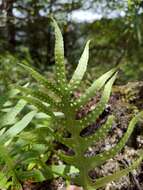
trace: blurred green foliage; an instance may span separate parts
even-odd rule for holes
[[[28,50],[23,50],[23,55],[21,56],[17,54],[12,55],[10,52],[5,52],[5,53],[0,55],[0,91],[1,93],[10,89],[10,85],[13,83],[17,83],[21,84],[24,78],[24,83],[28,82],[28,78],[26,78],[23,72],[23,70],[18,67],[18,64],[21,63],[32,63],[32,61],[27,51]]]
[[[104,72],[116,65],[121,63],[122,77],[122,82],[138,80],[142,80],[143,60],[142,50],[143,50],[142,36],[143,32],[142,22],[143,18],[143,1],[141,0],[131,1],[133,0],[124,1],[110,0],[112,1],[102,0],[103,1],[95,0],[91,0],[87,1],[83,0],[71,0],[69,1],[65,0],[61,1],[57,0],[30,0],[26,1],[14,0],[10,1],[6,0],[0,4],[1,11],[0,16],[0,52],[1,52],[0,56],[1,62],[7,64],[7,66],[0,66],[3,73],[2,69],[10,70],[9,68],[13,70],[11,64],[7,63],[11,58],[11,62],[18,62],[13,59],[24,59],[35,66],[39,68],[42,72],[53,67],[54,61],[53,51],[54,47],[53,32],[49,19],[49,15],[54,15],[57,19],[61,26],[65,44],[65,52],[66,64],[69,71],[69,79],[77,63],[75,60],[80,57],[81,51],[81,47],[84,46],[84,41],[90,37],[92,40],[90,51],[90,56],[89,71],[94,78]],[[13,75],[13,80],[17,77],[16,70]],[[5,82],[12,77],[8,76]],[[26,50],[29,53],[25,53],[25,48]]]

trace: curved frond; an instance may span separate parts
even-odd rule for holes
[[[0,118],[0,124],[1,122],[0,127],[1,128],[6,125],[9,125],[14,124],[14,123],[16,119],[16,117],[21,111],[25,106],[26,105],[26,101],[22,100],[19,100],[17,104],[12,108],[11,108],[9,112],[8,112]]]
[[[97,92],[101,89],[108,80],[117,70],[117,68],[115,68],[111,70],[104,74],[99,78],[93,82],[93,83],[85,92],[75,103],[76,107],[78,108],[86,104],[91,98],[95,96]]]
[[[96,108],[92,111],[86,116],[80,121],[82,121],[81,123],[81,127],[82,129],[86,127],[88,125],[96,121],[97,118],[98,120],[98,118],[102,113],[106,107],[107,102],[108,103],[112,88],[112,86],[117,76],[117,73],[115,73],[113,77],[109,80],[105,86],[105,88],[104,88],[100,102],[97,104]]]
[[[11,127],[2,135],[0,139],[0,143],[4,143],[3,144],[10,140],[16,136],[18,134],[24,129],[25,129],[32,120],[35,115],[36,115],[36,111],[31,111],[31,112],[25,115],[21,120]]]
[[[92,157],[88,158],[87,157],[87,161],[89,164],[89,170],[98,166],[99,166],[111,158],[113,158],[116,154],[120,152],[125,145],[133,131],[135,127],[135,126],[141,117],[143,117],[143,112],[141,112],[135,116],[130,122],[127,130],[124,135],[121,139],[117,145],[109,150]]]
[[[18,97],[24,99],[26,101],[36,107],[38,110],[51,116],[51,117],[55,117],[53,113],[50,108],[45,105],[39,100],[35,98],[22,96],[20,97]]]
[[[104,186],[108,183],[113,182],[111,181],[115,181],[126,175],[133,170],[137,168],[143,159],[143,152],[141,152],[140,157],[135,161],[130,166],[126,168],[115,172],[114,174],[107,176],[97,179],[95,183],[91,184],[95,187],[93,188],[99,188]]]
[[[79,85],[83,77],[85,72],[86,72],[87,68],[87,65],[89,57],[89,47],[90,41],[91,40],[87,41],[86,45],[80,59],[76,69],[69,83],[69,86],[71,90],[72,90],[76,89]]]
[[[91,145],[101,140],[102,139],[104,139],[111,128],[113,124],[115,118],[112,114],[111,116],[109,116],[106,122],[103,126],[100,126],[98,130],[93,134],[87,137],[83,137],[82,140],[82,144],[84,144],[84,148],[85,150]]]
[[[62,153],[59,153],[59,156],[62,160],[71,165],[75,165],[76,167],[76,163],[75,158],[76,160],[75,156],[69,156]]]
[[[64,56],[64,44],[62,34],[60,29],[57,23],[54,19],[52,19],[55,30],[55,60],[56,66],[55,64],[56,70],[56,77],[57,83],[61,89],[65,87],[66,85],[66,73],[65,69]]]
[[[55,85],[51,83],[44,77],[39,73],[32,68],[28,66],[23,64],[18,64],[20,65],[26,70],[30,73],[28,74],[31,74],[34,79],[38,82],[44,86],[48,89],[52,90],[52,91],[56,93],[54,94],[61,95],[60,91],[57,89]]]
[[[58,102],[57,102],[47,94],[44,92],[39,90],[35,90],[28,88],[19,86],[15,88],[19,89],[21,92],[22,92],[26,94],[26,95],[30,95],[38,99],[51,105],[52,106],[57,107],[58,106]]]

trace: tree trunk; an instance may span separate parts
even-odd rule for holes
[[[7,23],[8,37],[8,42],[10,51],[12,51],[12,53],[15,49],[16,44],[15,33],[16,35],[15,29],[15,25],[13,21],[14,20],[13,11],[13,6],[14,0],[11,0],[7,6],[7,14],[8,18]]]

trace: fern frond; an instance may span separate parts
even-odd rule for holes
[[[18,122],[10,128],[2,135],[0,139],[0,143],[6,144],[5,143],[8,141],[13,139],[11,138],[13,138],[28,126],[28,125],[36,114],[36,111],[31,111],[31,112],[27,114]]]
[[[76,157],[74,156],[70,156],[66,155],[63,153],[59,153],[59,156],[62,160],[71,165],[74,165],[75,167],[79,165],[75,163],[78,163],[76,161]]]
[[[18,122],[17,121],[17,116],[25,106],[27,104],[26,101],[22,100],[19,100],[17,104],[13,107],[6,113],[3,112],[1,117],[0,120],[0,126],[1,130],[0,139],[0,160],[2,160],[2,162],[0,168],[5,172],[4,177],[1,172],[0,175],[0,188],[4,188],[4,185],[7,190],[9,188],[17,190],[21,189],[21,185],[18,180],[18,178],[16,172],[15,162],[11,154],[11,152],[13,149],[12,145],[11,147],[10,144],[10,143],[14,137],[24,129],[30,122],[36,113],[35,111],[31,112],[25,116]],[[18,94],[18,90],[13,90],[9,92],[8,93],[9,97],[13,97],[13,96]],[[5,99],[4,103],[8,102],[8,98],[7,100]],[[14,124],[12,127],[6,125],[11,125]],[[3,105],[5,104],[0,104]]]
[[[86,70],[89,56],[89,40],[87,43],[78,65],[69,83],[67,84],[65,69],[64,58],[64,50],[63,39],[62,34],[55,20],[53,18],[53,22],[55,30],[55,51],[56,73],[56,86],[50,83],[42,76],[31,68],[25,65],[22,66],[40,83],[44,85],[48,89],[49,89],[57,95],[60,96],[60,105],[56,111],[62,114],[62,118],[60,117],[56,117],[55,112],[51,111],[52,106],[47,107],[47,104],[55,105],[54,99],[49,99],[49,97],[44,94],[36,93],[32,90],[20,88],[28,96],[21,97],[25,100],[36,107],[40,111],[51,117],[53,122],[51,127],[48,131],[57,141],[63,144],[74,151],[72,155],[67,155],[63,152],[59,152],[59,157],[66,163],[75,167],[78,169],[78,176],[74,178],[77,180],[79,185],[83,187],[84,190],[93,190],[99,187],[103,186],[108,182],[115,179],[115,180],[122,176],[126,174],[133,169],[139,164],[142,159],[142,157],[138,160],[133,165],[126,169],[118,172],[108,177],[102,178],[93,183],[89,175],[89,171],[90,171],[96,167],[100,166],[104,163],[109,159],[114,157],[116,154],[122,150],[129,138],[138,121],[143,117],[143,112],[136,115],[130,122],[127,130],[119,142],[114,147],[109,150],[94,156],[87,157],[85,154],[85,151],[96,142],[100,141],[100,139],[104,139],[111,128],[114,120],[114,116],[109,116],[106,123],[98,129],[95,133],[88,136],[82,136],[81,133],[84,129],[98,120],[105,109],[110,97],[113,84],[117,76],[117,68],[115,68],[106,73],[96,80],[93,83],[85,92],[81,97],[76,100],[71,96],[71,92],[76,89],[79,85],[83,77]],[[100,92],[103,87],[100,101],[95,105],[95,108],[82,118],[77,120],[76,116],[78,111],[87,104],[89,100],[96,95],[99,90]],[[8,132],[8,137],[10,137]]]
[[[51,105],[49,106],[58,107],[58,102],[57,102],[47,94],[44,92],[39,90],[35,90],[28,88],[19,86],[17,87],[16,88],[27,95],[30,95],[40,100],[49,104]]]
[[[41,102],[41,101],[37,99],[32,97],[20,96],[19,98],[23,99],[34,106],[40,111],[47,114],[52,117],[55,117],[53,113],[50,108],[51,107],[48,107]]]
[[[102,113],[106,107],[107,102],[108,103],[112,88],[112,86],[117,76],[117,73],[115,73],[113,77],[109,80],[105,86],[104,90],[102,94],[101,100],[100,101],[97,105],[95,109],[92,111],[86,116],[81,120],[81,125],[82,129],[86,127],[88,125],[96,121],[97,118],[98,120],[98,118]]]
[[[113,124],[115,118],[112,114],[111,116],[109,116],[106,122],[103,126],[100,126],[98,130],[93,134],[87,137],[82,137],[82,142],[80,143],[84,144],[84,149],[86,150],[90,145],[94,143],[94,144],[102,139],[104,139],[107,135]]]
[[[15,107],[11,108],[9,112],[8,112],[3,116],[0,118],[0,124],[1,122],[0,128],[1,128],[6,125],[9,125],[14,124],[16,117],[21,111],[25,106],[26,105],[26,101],[22,100],[19,100]]]
[[[76,101],[75,99],[75,104],[76,108],[78,108],[86,104],[91,98],[95,96],[97,92],[101,89],[108,80],[117,70],[117,68],[113,68],[115,69],[112,69],[106,73],[101,76],[101,77],[94,81],[92,85],[87,89],[83,95],[81,95],[81,97]]]
[[[55,85],[51,83],[44,77],[39,73],[32,68],[28,66],[23,64],[18,64],[21,66],[26,70],[30,73],[28,74],[31,74],[34,79],[38,82],[44,86],[48,89],[52,90],[52,91],[56,93],[54,94],[61,95],[60,91],[57,89]]]
[[[84,49],[83,54],[82,54],[76,69],[72,77],[72,78],[69,83],[70,90],[75,90],[79,85],[83,77],[85,72],[86,72],[87,68],[87,65],[89,57],[89,49],[90,39],[89,42],[88,40]]]
[[[117,145],[109,150],[92,157],[86,159],[89,164],[89,171],[92,168],[94,168],[101,165],[102,164],[106,161],[110,159],[111,158],[113,158],[116,154],[120,152],[125,145],[133,131],[137,123],[142,116],[143,118],[143,112],[141,112],[135,116],[130,122],[127,130],[124,135],[121,139]]]
[[[95,189],[97,189],[101,187],[103,187],[108,183],[113,182],[111,181],[115,181],[126,175],[133,170],[137,168],[143,159],[143,152],[141,152],[140,155],[141,156],[128,167],[126,168],[115,172],[114,174],[107,176],[97,179],[95,183],[92,183],[91,181],[92,187],[93,185]]]
[[[57,83],[59,87],[59,89],[60,87],[62,91],[67,85],[66,80],[66,73],[65,69],[64,56],[64,44],[62,34],[60,29],[56,21],[52,18],[53,23],[55,30],[55,60],[56,66],[55,64],[56,70],[56,77]]]

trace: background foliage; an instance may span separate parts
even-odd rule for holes
[[[80,57],[81,49],[84,45],[84,41],[89,38],[93,39],[90,48],[90,56],[89,73],[91,70],[92,76],[95,71],[97,76],[115,65],[120,64],[123,72],[122,77],[122,81],[142,80],[142,76],[143,64],[142,65],[143,58],[142,49],[143,51],[142,35],[143,31],[142,24],[143,13],[142,15],[143,2],[141,0],[131,1],[120,1],[114,0],[110,1],[104,0],[101,1],[97,0],[91,0],[87,1],[83,0],[29,0],[25,1],[17,0],[1,0],[0,9],[1,7],[0,22],[0,42],[1,62],[3,62],[2,57],[4,57],[4,63],[9,60],[9,54],[14,56],[14,58],[18,59],[17,62],[23,58],[44,72],[45,68],[51,69],[54,62],[53,52],[54,42],[53,31],[49,19],[49,15],[53,15],[57,19],[61,26],[64,38],[65,46],[65,55],[67,59],[67,66],[69,70],[74,68],[77,63],[77,58]],[[92,81],[92,77],[88,79]]]

